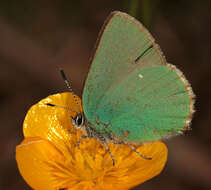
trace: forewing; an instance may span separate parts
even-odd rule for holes
[[[120,80],[124,79],[124,77],[138,66],[137,64],[134,64],[136,59],[147,49],[153,45],[151,49],[151,55],[154,59],[154,62],[145,61],[145,67],[149,67],[155,65],[161,65],[165,63],[165,61],[159,50],[158,46],[154,42],[154,40],[151,36],[141,24],[137,22],[134,18],[124,13],[118,12],[113,12],[108,18],[105,23],[100,33],[98,41],[96,47],[96,52],[92,58],[92,62],[91,67],[86,80],[83,93],[83,106],[86,116],[90,120],[94,120],[96,117],[95,111],[99,103],[106,92],[112,85],[116,85]]]

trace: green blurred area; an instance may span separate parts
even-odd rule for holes
[[[15,146],[20,143],[23,138],[22,133],[22,122],[29,107],[50,94],[67,91],[57,69],[62,67],[70,78],[75,92],[81,95],[85,79],[90,65],[89,59],[93,52],[94,45],[99,31],[104,21],[111,11],[118,10],[129,13],[139,19],[150,30],[163,51],[168,61],[182,70],[192,86],[197,98],[196,105],[196,113],[192,123],[193,130],[185,136],[172,138],[166,142],[169,148],[169,157],[167,165],[161,175],[135,188],[144,190],[157,189],[186,190],[211,189],[211,153],[210,149],[211,143],[211,122],[210,111],[211,103],[210,99],[211,95],[210,85],[211,77],[210,51],[211,37],[211,1],[185,0],[112,0],[92,1],[80,0],[76,1],[60,0],[32,1],[24,0],[20,1],[11,0],[7,1],[0,1],[0,63],[1,67],[0,74],[0,103],[1,127],[0,140],[1,146],[0,169],[0,190],[19,189],[30,189],[21,177],[18,171],[15,160]]]

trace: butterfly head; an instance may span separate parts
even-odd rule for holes
[[[71,117],[71,119],[73,126],[77,129],[81,129],[84,125],[85,121],[84,114],[82,113],[77,114],[75,117]]]

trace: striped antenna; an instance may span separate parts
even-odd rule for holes
[[[79,111],[80,109],[79,104],[77,100],[74,92],[65,74],[63,69],[60,69],[60,72],[63,79],[68,89],[73,95],[74,100],[78,108]]]

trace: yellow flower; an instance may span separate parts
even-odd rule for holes
[[[164,143],[160,142],[149,143],[136,147],[139,152],[144,155],[153,159],[151,160],[142,159],[138,154],[134,152],[126,145],[116,145],[112,143],[108,145],[115,160],[115,167],[111,158],[103,145],[96,139],[85,139],[81,141],[80,148],[77,147],[77,142],[83,132],[74,129],[71,122],[71,116],[74,117],[77,113],[60,108],[47,106],[46,103],[50,103],[66,107],[77,110],[78,109],[73,97],[72,93],[62,93],[60,94],[52,95],[42,100],[38,103],[31,107],[27,114],[23,125],[24,139],[22,143],[16,147],[16,160],[21,174],[28,184],[35,190],[55,190],[59,189],[74,190],[127,190],[157,175],[162,171],[167,159],[167,149]],[[77,97],[81,109],[81,100]]]

